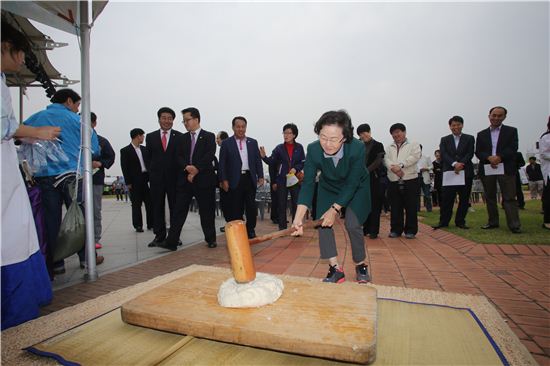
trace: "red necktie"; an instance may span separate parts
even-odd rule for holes
[[[167,145],[167,139],[166,135],[167,133],[168,132],[164,131],[163,130],[161,139],[163,150],[166,151]]]
[[[239,147],[241,151],[243,150],[242,145],[242,140],[239,140]]]

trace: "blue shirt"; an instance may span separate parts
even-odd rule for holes
[[[63,104],[55,103],[50,105],[44,110],[36,113],[29,117],[23,124],[36,127],[45,126],[57,126],[61,128],[61,132],[59,139],[63,141],[58,144],[70,160],[66,162],[54,161],[48,158],[47,166],[41,168],[35,175],[36,177],[55,176],[71,171],[76,172],[78,161],[81,142],[81,125],[80,116],[72,111]],[[91,149],[93,154],[98,154],[100,150],[97,135],[92,129]]]

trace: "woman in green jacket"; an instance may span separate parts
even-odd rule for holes
[[[336,244],[332,227],[342,208],[346,206],[345,226],[350,238],[353,260],[356,266],[356,278],[359,283],[365,283],[371,281],[365,261],[366,255],[362,225],[370,212],[371,204],[369,174],[365,166],[365,147],[363,143],[353,137],[353,128],[349,115],[344,111],[331,111],[323,114],[315,124],[314,131],[320,139],[308,145],[306,159],[304,167],[304,177],[298,201],[298,205],[293,225],[296,230],[293,235],[298,236],[303,234],[303,219],[307,211],[312,205],[316,175],[320,170],[316,205],[317,215],[323,220],[319,232],[320,259],[329,259],[329,272],[323,282],[341,283],[345,281],[344,271],[338,264]]]

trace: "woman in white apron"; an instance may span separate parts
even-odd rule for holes
[[[27,137],[45,140],[52,140],[60,134],[60,127],[45,127],[35,128],[18,124],[13,111],[9,90],[6,84],[4,72],[17,72],[23,63],[28,44],[23,35],[2,19],[1,34],[1,99],[1,172],[2,176],[1,199],[2,203],[1,220],[1,330],[6,329],[39,316],[39,307],[50,302],[52,297],[51,285],[43,256],[40,252],[34,220],[26,188],[19,170],[17,154],[13,139]]]

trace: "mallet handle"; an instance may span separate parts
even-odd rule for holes
[[[269,233],[264,235],[258,236],[252,239],[249,239],[249,244],[252,245],[261,243],[265,241],[274,239],[286,236],[291,234],[296,230],[292,227],[286,229]],[[304,224],[303,228],[317,227],[320,226],[323,220],[315,220],[313,221],[309,221]]]

